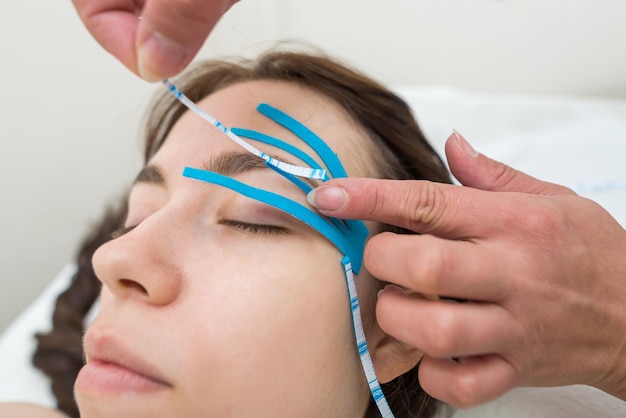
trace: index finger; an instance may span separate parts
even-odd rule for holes
[[[135,42],[139,21],[136,11],[136,3],[132,0],[72,0],[75,7],[84,25],[96,40],[105,50],[113,55],[132,71],[137,73],[137,62]]]
[[[480,237],[488,230],[493,231],[500,223],[497,219],[503,212],[505,203],[501,198],[495,198],[495,192],[488,192],[455,185],[419,180],[387,180],[364,178],[343,178],[331,180],[316,189],[309,197],[309,202],[325,215],[338,218],[375,221],[397,226],[420,233],[431,233],[440,237],[459,239]]]
[[[238,0],[151,0],[145,2],[142,12],[142,20],[139,27],[136,40],[137,49],[137,69],[143,78],[150,81],[157,81],[177,74],[185,68],[195,56],[221,17]]]
[[[237,1],[234,0],[73,0],[74,5],[87,29],[102,47],[117,58],[129,69],[149,81],[157,81],[176,74],[183,70],[194,57],[221,16]]]

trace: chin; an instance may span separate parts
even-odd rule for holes
[[[125,396],[121,396],[114,399],[110,398],[97,398],[76,392],[75,394],[81,418],[150,418],[161,417],[165,418],[188,417],[182,408],[176,408],[174,404],[163,399],[155,399],[151,397],[140,396],[130,393]]]

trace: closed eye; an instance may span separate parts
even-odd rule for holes
[[[220,224],[244,231],[256,234],[267,235],[284,235],[292,233],[289,229],[282,227],[273,225],[255,224],[231,220],[222,220]]]

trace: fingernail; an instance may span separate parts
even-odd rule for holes
[[[388,292],[394,292],[400,294],[405,294],[405,291],[400,287],[396,285],[392,284],[388,284],[382,289],[377,293],[377,298],[381,296],[381,294]]]
[[[469,143],[462,135],[455,130],[453,130],[453,134],[458,144],[464,152],[473,157],[475,157],[480,154],[469,144]]]
[[[179,72],[188,54],[187,50],[177,43],[169,39],[157,32],[152,32],[150,36],[138,47],[138,61],[137,66],[139,74],[142,78],[148,81],[159,81],[168,76]]]
[[[336,211],[340,210],[344,207],[347,200],[347,195],[344,189],[334,186],[321,186],[308,193],[307,200],[309,204],[320,210],[331,211]]]

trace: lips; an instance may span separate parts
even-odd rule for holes
[[[129,349],[117,338],[105,332],[100,332],[91,328],[87,333],[84,340],[84,348],[88,363],[79,372],[74,388],[78,392],[95,392],[101,394],[110,394],[147,393],[171,389],[171,385],[156,368],[147,362],[138,354]]]

